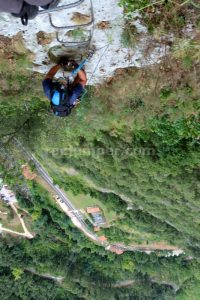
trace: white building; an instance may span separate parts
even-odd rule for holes
[[[13,203],[17,202],[17,200],[13,191],[11,191],[7,185],[3,185],[3,186],[0,191],[0,198],[4,200],[7,203]]]

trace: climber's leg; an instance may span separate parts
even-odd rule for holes
[[[45,9],[53,8],[57,6],[59,4],[60,0],[26,0],[26,2],[32,5],[40,6]]]
[[[16,13],[16,14],[20,13],[20,12],[22,8],[23,2],[23,0],[0,0],[0,11],[3,12]]]

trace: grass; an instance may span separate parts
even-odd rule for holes
[[[130,48],[134,48],[136,46],[138,37],[137,31],[135,26],[131,24],[127,21],[126,22],[123,29],[121,37],[121,43],[123,47]]]
[[[109,223],[116,219],[117,217],[116,213],[113,211],[109,211],[106,206],[106,205],[101,202],[97,199],[93,198],[88,195],[81,194],[77,195],[74,195],[72,192],[68,191],[66,191],[68,197],[69,195],[69,198],[78,210],[79,209],[85,209],[90,206],[97,206],[101,208],[104,214],[106,219]]]
[[[139,231],[136,229],[127,225],[120,225],[120,229],[124,232],[125,236],[127,234],[129,237],[129,244],[133,244],[134,243],[139,244],[143,243],[144,244],[150,244],[156,242],[161,242],[164,240],[158,236],[154,234],[148,233],[144,231]]]
[[[11,208],[3,203],[3,201],[0,201],[0,211],[5,212],[7,212],[7,215],[0,213],[0,222],[4,228],[8,229],[22,233],[23,233],[23,229],[19,220],[17,216],[12,210]]]
[[[151,32],[158,28],[165,33],[168,33],[172,32],[180,36],[181,31],[191,18],[194,22],[194,17],[197,17],[196,12],[197,7],[194,3],[194,1],[185,1],[180,0],[172,1],[163,1],[165,0],[156,1],[140,0],[142,1],[132,0],[121,0],[120,5],[124,7],[125,14],[131,19],[133,16],[133,12],[139,11],[143,18],[142,19],[145,24],[149,29],[150,33]]]
[[[30,215],[25,214],[23,218],[24,221],[26,226],[27,230],[34,235],[34,232],[32,227],[32,223],[33,221]]]
[[[48,191],[49,195],[49,201],[50,201],[52,205],[56,206],[58,209],[62,211],[62,210],[58,204],[56,203],[55,198],[55,193],[51,187],[47,184],[41,176],[37,173],[37,175],[35,179],[34,180],[46,190]],[[26,159],[23,155],[23,154],[17,147],[12,144],[9,144],[9,147],[12,152],[14,156],[16,161],[17,161],[19,165],[23,165],[23,164],[27,163]],[[29,226],[31,222],[30,217],[26,216]],[[32,166],[29,165],[30,169],[34,166]],[[34,168],[34,172],[36,171]],[[29,181],[28,179],[27,182]],[[29,227],[31,227],[30,225]],[[24,179],[25,181],[25,178]]]
[[[86,38],[87,37],[85,31],[83,29],[79,28],[76,29],[68,31],[68,34],[67,35],[72,38],[73,41],[75,42],[84,41]]]
[[[3,200],[0,200],[0,211],[7,213],[11,212],[10,211],[9,206],[6,205]]]
[[[44,189],[48,191],[49,195],[49,200],[53,206],[57,206],[55,207],[61,211],[62,211],[62,210],[58,204],[56,202],[55,197],[55,193],[52,188],[48,185],[40,175],[37,175],[36,179],[35,180],[38,184],[42,186]]]
[[[84,210],[89,206],[98,205],[103,211],[107,221],[111,222],[117,218],[117,214],[113,211],[109,211],[106,206],[106,205],[97,199],[93,198],[88,195],[81,194],[75,195],[70,191],[66,191],[66,193],[69,197],[69,198],[77,209],[84,209]],[[64,177],[66,173],[67,175],[68,173],[68,169],[66,165],[63,165],[58,162],[56,163],[50,159],[46,154],[44,159],[44,157],[43,157],[38,160],[42,161],[42,163],[50,175],[52,171],[57,173],[58,174],[62,177]],[[46,185],[43,186],[47,189]]]

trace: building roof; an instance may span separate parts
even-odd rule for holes
[[[119,255],[124,253],[124,251],[123,250],[118,248],[114,246],[110,246],[109,249],[110,251],[115,253]]]
[[[124,251],[120,249],[116,249],[115,253],[119,255],[123,254],[124,252]]]
[[[87,213],[95,213],[100,212],[100,208],[98,207],[87,207],[86,209]]]
[[[99,239],[99,241],[106,241],[108,239],[104,236],[100,236]]]
[[[14,193],[12,193],[14,192],[10,190],[7,185],[3,185],[3,186],[0,191],[0,197],[4,198],[2,199],[9,202],[17,202],[17,200]]]

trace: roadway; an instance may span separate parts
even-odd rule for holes
[[[38,160],[24,147],[20,141],[15,138],[14,137],[13,141],[16,146],[21,149],[27,158],[33,162],[37,170],[40,175],[45,181],[53,190],[60,199],[60,200],[57,201],[58,203],[61,207],[68,215],[71,219],[75,226],[76,226],[80,229],[89,237],[93,240],[97,242],[98,242],[98,236],[88,229],[88,225],[84,222],[84,217],[81,212],[76,209],[67,196],[58,185],[53,184],[53,180]],[[66,209],[63,207],[63,203],[65,205]]]

